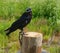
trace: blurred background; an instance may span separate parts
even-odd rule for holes
[[[31,17],[33,17],[30,23],[26,28],[25,26],[25,32],[30,31],[34,31],[39,32],[43,34],[43,43],[42,47],[48,51],[48,52],[53,53],[60,53],[60,40],[59,42],[60,38],[60,0],[0,0],[0,53],[17,53],[19,51],[21,46],[20,46],[18,38],[19,34],[19,30],[17,30],[14,32],[10,34],[10,38],[6,37],[5,31],[4,30],[8,28],[10,26],[11,26],[12,23],[19,18],[20,18],[21,15],[25,12],[26,8],[30,7],[32,10],[32,12],[33,16]]]

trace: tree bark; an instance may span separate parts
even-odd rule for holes
[[[42,34],[41,33],[33,32],[27,32],[27,34],[26,32],[24,36],[23,34],[22,43],[21,52],[24,53],[41,53],[42,45]]]

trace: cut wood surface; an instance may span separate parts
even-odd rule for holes
[[[25,32],[25,36],[24,34],[22,40],[22,45],[21,52],[24,53],[41,53],[42,43],[42,34],[41,33],[33,32],[27,32],[26,34]]]

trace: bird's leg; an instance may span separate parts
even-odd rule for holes
[[[19,32],[19,42],[21,45],[21,35],[20,37],[21,33],[20,35],[21,32]]]
[[[21,32],[19,32],[19,39],[21,46],[22,44],[22,40],[24,33],[22,28]]]

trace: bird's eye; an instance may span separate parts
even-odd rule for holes
[[[29,11],[28,9],[27,11]]]

